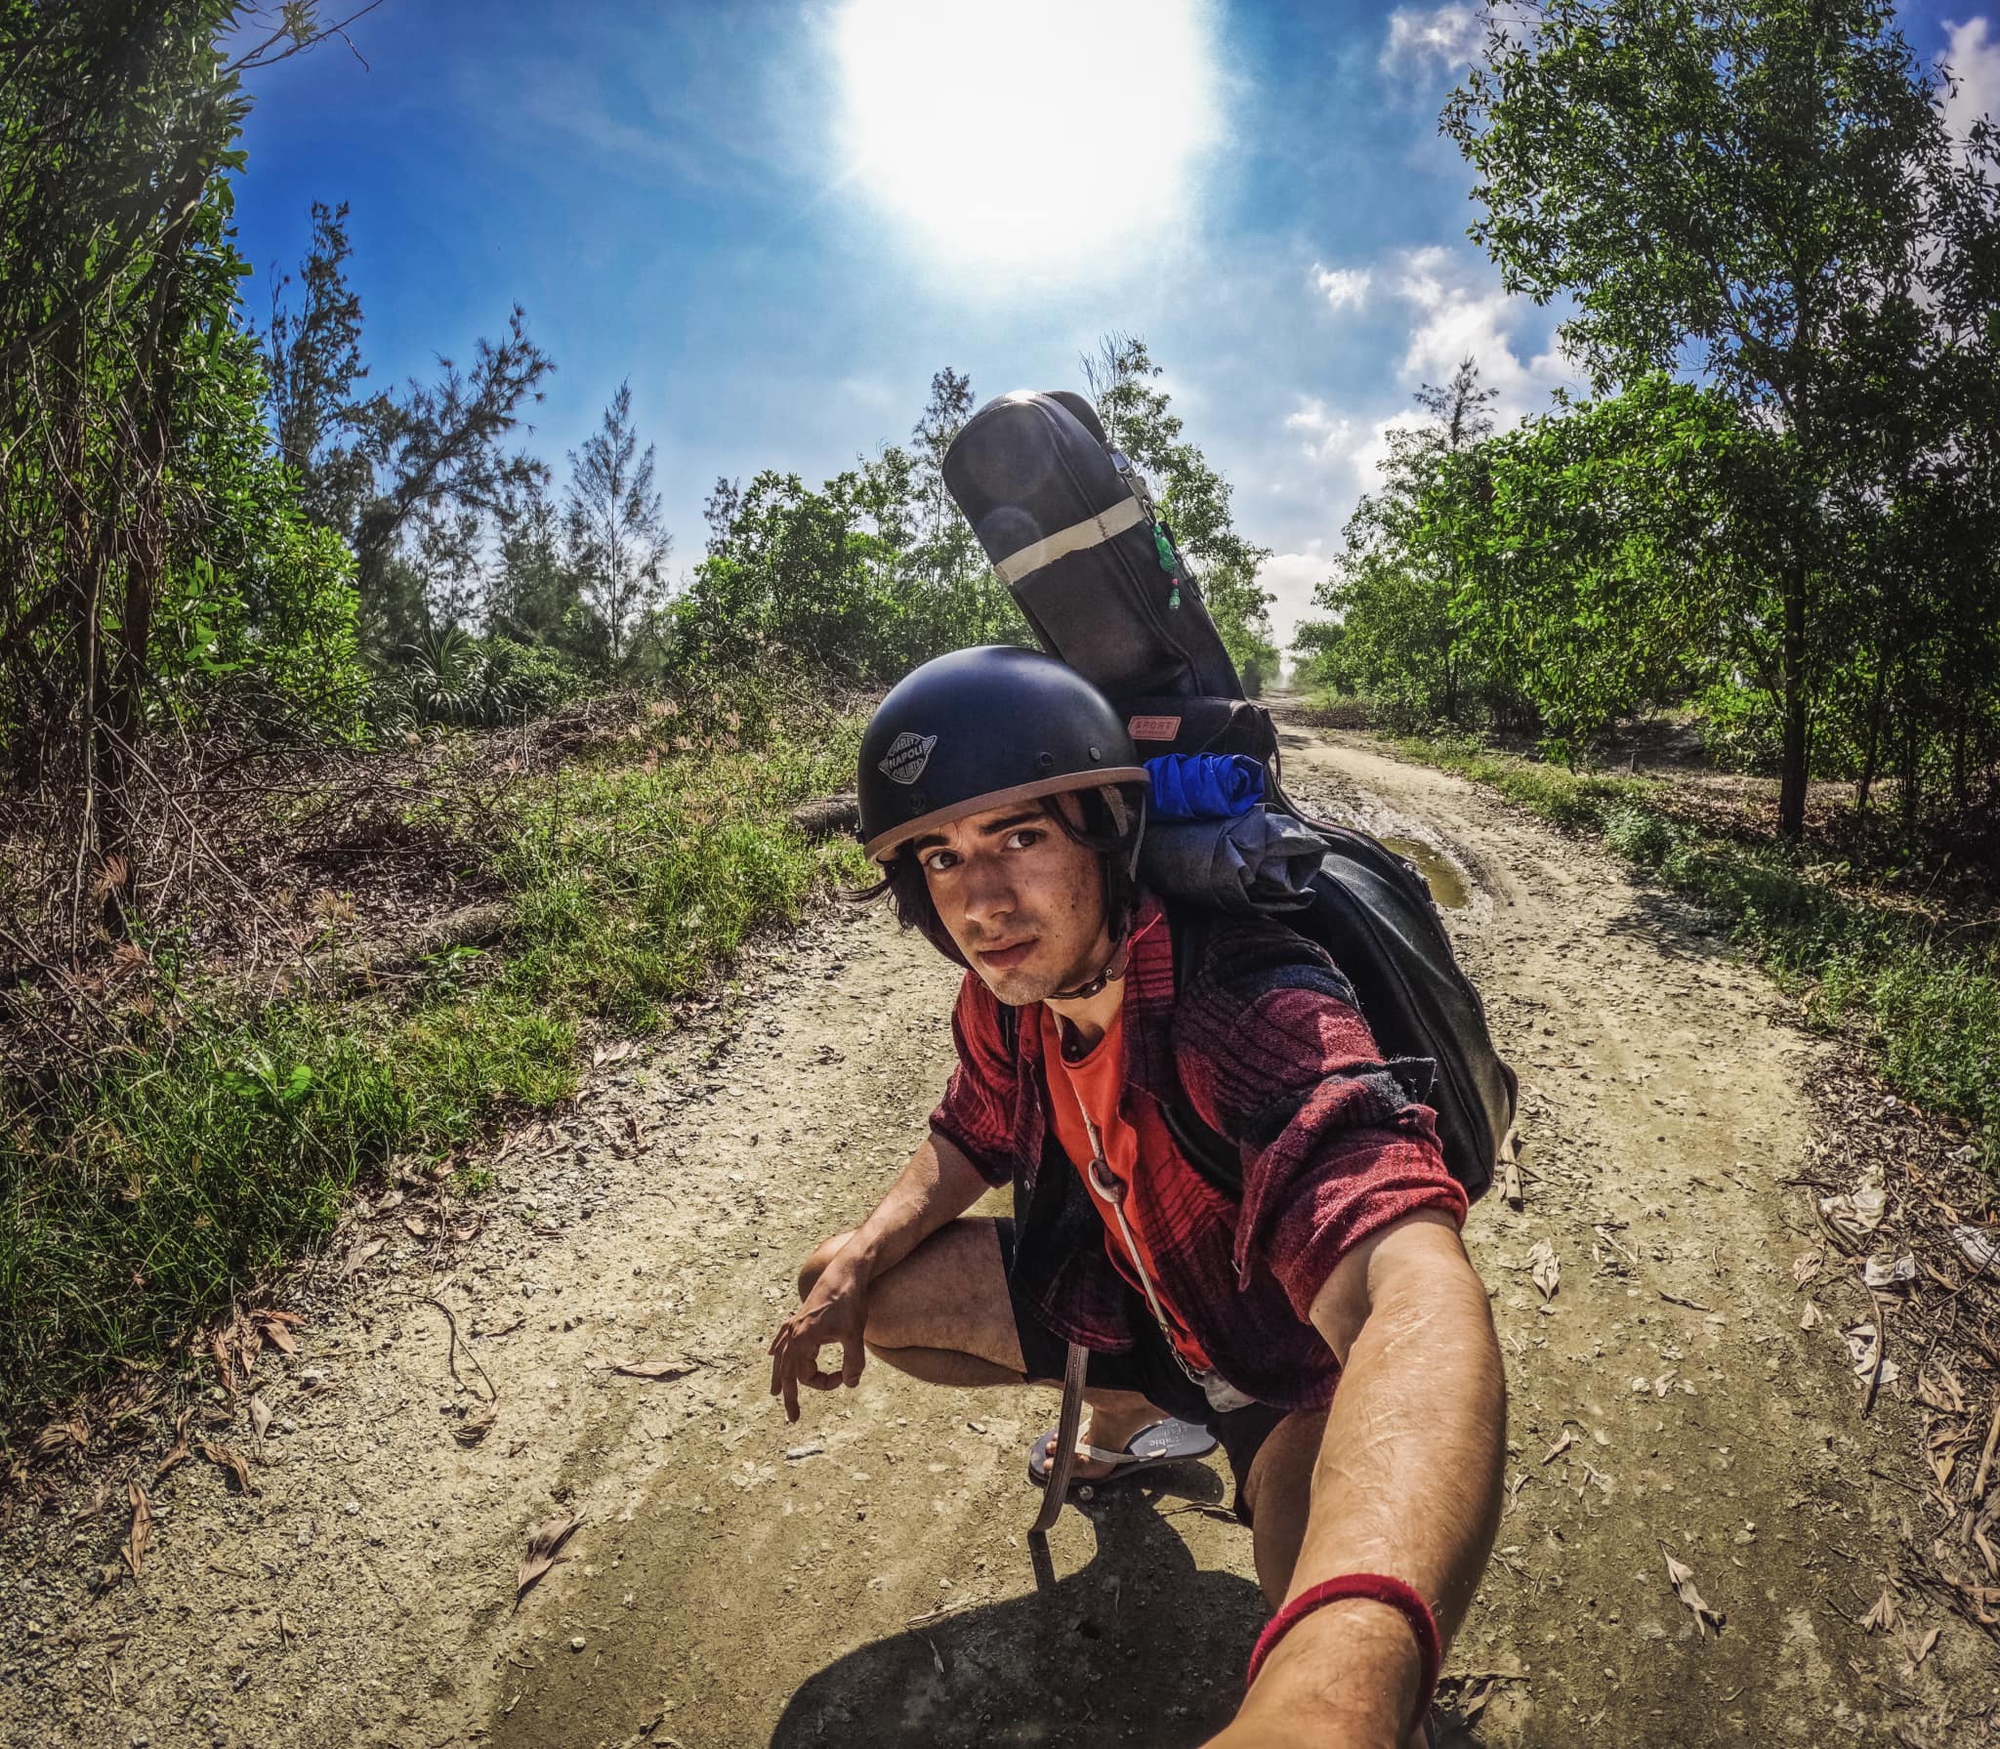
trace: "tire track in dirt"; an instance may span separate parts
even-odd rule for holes
[[[916,1138],[948,1068],[952,968],[878,912],[831,911],[745,959],[746,994],[648,1054],[595,1075],[577,1117],[504,1161],[485,1230],[439,1268],[399,1237],[357,1288],[326,1287],[301,1360],[262,1387],[279,1419],[257,1496],[225,1494],[218,1470],[185,1468],[159,1490],[147,1578],[90,1602],[82,1587],[118,1540],[111,1514],[59,1528],[16,1594],[0,1665],[0,1743],[643,1745],[1198,1743],[1231,1712],[1260,1612],[1245,1533],[1220,1518],[1220,1473],[1191,1467],[1178,1491],[1113,1494],[1061,1519],[1041,1588],[1028,1556],[1025,1445],[1053,1416],[1054,1392],[940,1393],[872,1365],[858,1391],[813,1398],[792,1428],[769,1397],[762,1350],[809,1245],[862,1213]],[[1479,892],[1451,926],[1524,1082],[1526,1208],[1482,1203],[1468,1232],[1510,1355],[1513,1498],[1496,1561],[1453,1661],[1488,1698],[1476,1740],[1493,1745],[1867,1740],[1968,1741],[1929,1722],[1946,1695],[1992,1692],[1986,1646],[1952,1621],[1920,1671],[1857,1623],[1897,1561],[1908,1446],[1861,1417],[1833,1320],[1801,1332],[1792,1258],[1820,1248],[1793,1172],[1811,1119],[1797,1084],[1816,1047],[1779,1023],[1769,989],[1677,904],[1632,887],[1609,861],[1445,775],[1387,759],[1362,738],[1287,731],[1287,782],[1306,802],[1436,844],[1473,873]],[[435,1291],[466,1327],[519,1326],[475,1346],[501,1393],[493,1431],[461,1450],[443,1319],[412,1296]],[[564,1561],[513,1610],[513,1572],[533,1521],[582,1514]],[[1704,1638],[1667,1581],[1664,1544],[1728,1623]],[[612,1362],[673,1355],[702,1362],[688,1377],[651,1384],[609,1373]],[[1546,1309],[1525,1264],[1546,1238],[1563,1273]]]

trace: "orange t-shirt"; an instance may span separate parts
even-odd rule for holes
[[[1212,1363],[1160,1287],[1160,1274],[1147,1238],[1152,1186],[1141,1168],[1142,1136],[1119,1110],[1125,1082],[1125,1057],[1122,1008],[1100,1041],[1080,1059],[1064,1058],[1061,1021],[1047,1006],[1038,1007],[1051,1117],[1058,1138],[1085,1182],[1085,1189],[1106,1227],[1106,1251],[1116,1267],[1144,1300],[1144,1290],[1136,1273],[1114,1210],[1089,1184],[1089,1168],[1094,1156],[1083,1111],[1097,1127],[1109,1171],[1125,1186],[1124,1216],[1180,1353],[1191,1366],[1206,1370]],[[1162,1121],[1148,1111],[1160,1136],[1154,1146],[1171,1146]]]

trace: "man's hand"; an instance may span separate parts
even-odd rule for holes
[[[935,1132],[916,1148],[897,1180],[865,1222],[850,1233],[819,1248],[805,1273],[831,1247],[831,1256],[805,1293],[800,1309],[781,1325],[768,1350],[773,1359],[771,1395],[783,1397],[788,1422],[799,1418],[798,1386],[822,1390],[858,1383],[865,1363],[864,1332],[871,1281],[893,1268],[926,1239],[972,1206],[989,1187],[979,1171],[955,1144]],[[822,1373],[817,1361],[821,1347],[838,1343],[844,1355],[839,1373]]]
[[[854,1386],[862,1376],[866,1355],[863,1339],[868,1299],[869,1273],[850,1256],[851,1246],[833,1256],[797,1311],[781,1325],[767,1351],[773,1358],[771,1394],[782,1396],[788,1423],[799,1420],[798,1390],[801,1383],[814,1390],[830,1390],[839,1385]],[[817,1358],[823,1346],[839,1343],[843,1360],[838,1373],[821,1372]]]

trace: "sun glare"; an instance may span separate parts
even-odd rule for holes
[[[917,232],[919,242],[956,262],[1013,271],[1024,277],[1066,277],[1127,253],[1186,211],[1195,162],[1217,133],[1216,73],[1203,0],[850,0],[838,17],[837,42],[844,96],[844,142],[851,175],[874,199]]]

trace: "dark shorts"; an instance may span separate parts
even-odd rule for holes
[[[1142,1310],[1134,1319],[1135,1344],[1128,1352],[1091,1352],[1086,1372],[1087,1386],[1140,1393],[1170,1416],[1207,1427],[1224,1449],[1235,1486],[1233,1510],[1242,1523],[1252,1522],[1244,1498],[1244,1486],[1260,1446],[1286,1417],[1287,1412],[1258,1402],[1226,1413],[1214,1410],[1200,1387],[1183,1371],[1164,1335]],[[1015,1230],[1012,1218],[998,1217],[994,1221],[1007,1274],[1015,1326],[1029,1379],[1061,1385],[1066,1368],[1067,1342],[1039,1322],[1031,1309],[1013,1289],[1012,1272]]]

